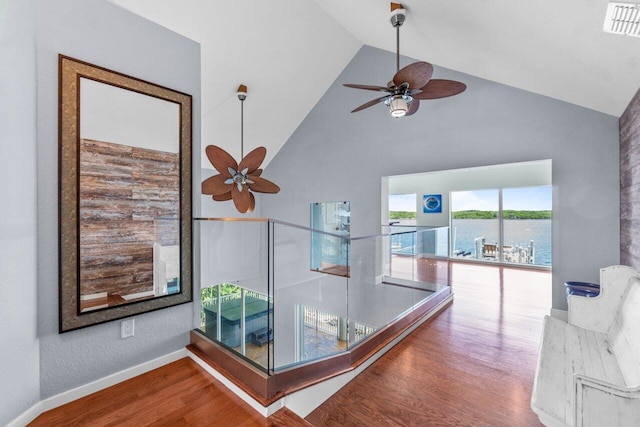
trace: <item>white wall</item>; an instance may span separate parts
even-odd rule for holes
[[[36,211],[36,111],[35,106],[36,90],[34,1],[29,0],[0,1],[0,137],[1,144],[0,169],[0,260],[0,286],[2,293],[0,300],[0,394],[0,425],[6,425],[40,399],[39,369],[39,345],[37,337],[36,282],[37,260],[36,240],[37,236]]]
[[[193,96],[193,164],[200,165],[200,46],[194,42],[103,0],[37,0],[37,101],[38,123],[37,163],[38,177],[38,335],[40,339],[40,379],[41,397],[45,398],[182,348],[189,342],[189,333],[197,316],[193,304],[186,304],[136,316],[136,337],[120,340],[120,322],[116,321],[62,334],[58,334],[58,179],[58,57],[59,53],[183,92]],[[194,197],[194,215],[199,213],[200,197]],[[200,170],[199,166],[193,170],[194,183],[200,181]]]
[[[404,175],[388,177],[388,194],[416,194],[416,225],[421,226],[449,226],[450,192],[455,191],[524,187],[551,185],[552,181],[551,173],[552,167],[551,161],[536,161],[485,167],[469,168]],[[422,207],[423,197],[427,194],[442,194],[442,213],[424,213]],[[383,186],[383,198],[385,188]]]
[[[600,267],[619,263],[619,153],[618,118],[581,107],[435,66],[434,77],[462,81],[469,86],[464,93],[450,98],[423,102],[416,115],[392,120],[382,104],[353,114],[349,110],[372,98],[371,93],[343,87],[342,83],[384,84],[392,74],[393,54],[366,46],[358,53],[290,138],[265,171],[282,188],[280,193],[262,199],[262,215],[296,223],[307,224],[309,203],[324,200],[345,200],[351,202],[351,228],[353,236],[379,233],[381,217],[381,178],[386,176],[551,159],[552,163],[553,209],[553,307],[566,310],[563,282],[567,280],[598,281]],[[401,58],[403,65],[416,60],[409,58]]]
[[[80,78],[80,138],[106,142],[173,153],[178,153],[180,145],[180,108],[178,104],[129,90],[106,84],[85,78]]]

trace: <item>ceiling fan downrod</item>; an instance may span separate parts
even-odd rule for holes
[[[391,3],[391,14],[390,21],[393,27],[396,28],[396,72],[400,71],[400,28],[403,24],[406,18],[405,11],[404,7],[399,3]]]
[[[243,148],[243,105],[245,100],[247,96],[247,86],[242,84],[238,87],[237,94],[238,98],[241,102],[241,134],[240,132],[241,138],[240,137],[241,141],[240,147],[241,151],[240,156],[241,160],[244,157]]]

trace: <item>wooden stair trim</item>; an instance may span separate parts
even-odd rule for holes
[[[191,331],[191,343],[185,347],[204,362],[210,366],[251,397],[265,407],[270,405],[279,399],[284,396],[277,393],[270,398],[266,398],[260,392],[260,388],[267,388],[269,381],[268,376],[238,357],[233,356],[228,350],[195,331]],[[235,360],[230,361],[222,359],[220,364],[215,361],[221,354]],[[255,377],[250,371],[257,371]],[[248,384],[257,384],[253,387]],[[258,377],[262,376],[262,382]]]
[[[351,349],[328,358],[278,371],[270,376],[196,330],[191,331],[191,343],[186,348],[217,371],[263,406],[267,407],[285,396],[349,372],[357,368],[430,313],[436,308],[439,309],[425,322],[428,322],[452,303],[452,290],[448,287],[436,293],[432,298],[425,301],[404,316],[387,325],[364,342]]]

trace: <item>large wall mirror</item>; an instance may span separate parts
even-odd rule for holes
[[[192,301],[191,190],[192,133],[191,96],[61,55],[59,59],[59,89],[60,281],[60,332],[67,331]]]

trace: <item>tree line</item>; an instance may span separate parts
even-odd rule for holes
[[[552,210],[541,210],[537,211],[527,210],[503,210],[503,219],[527,220],[528,219],[552,219]],[[498,219],[498,211],[465,210],[465,211],[452,212],[452,219]]]
[[[503,210],[503,219],[552,219],[552,210],[546,210],[532,211],[530,210]],[[452,212],[452,219],[498,219],[498,211],[465,210],[465,211]],[[393,220],[414,219],[416,218],[416,212],[402,211],[389,211],[389,219]]]

